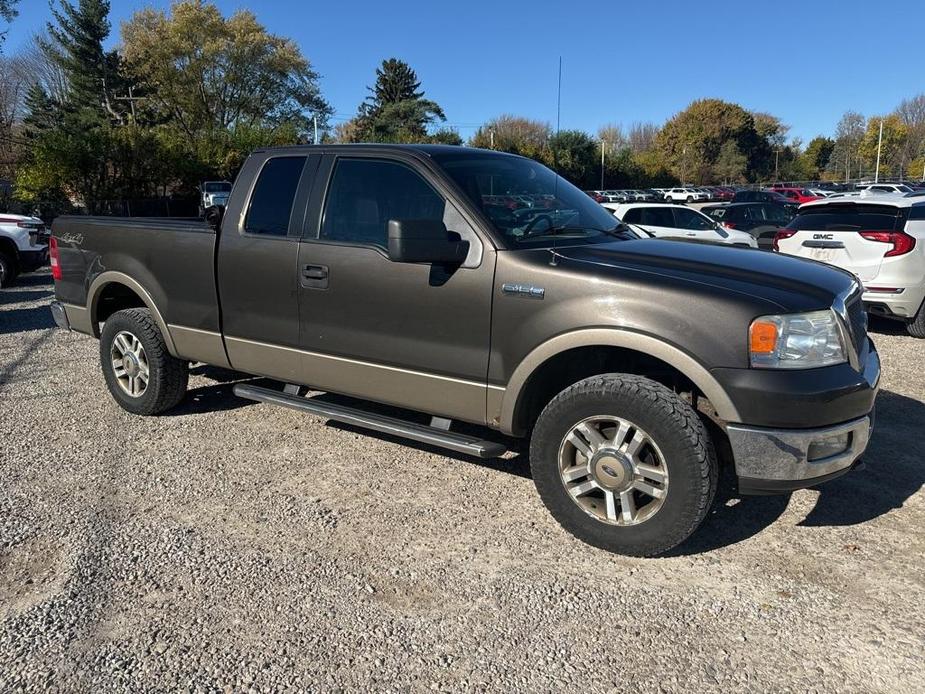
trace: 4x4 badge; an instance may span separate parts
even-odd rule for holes
[[[543,299],[545,295],[545,288],[532,285],[519,284],[515,283],[504,283],[501,289],[504,294],[536,299]]]

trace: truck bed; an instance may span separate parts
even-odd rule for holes
[[[64,216],[56,219],[52,226],[52,236],[57,242],[61,277],[56,286],[57,296],[63,303],[92,310],[96,303],[107,296],[101,292],[109,280],[124,274],[138,284],[158,308],[165,324],[175,324],[207,331],[219,332],[219,311],[214,272],[216,234],[208,224],[198,219],[135,218],[90,216]],[[88,332],[97,333],[97,327],[91,325]]]

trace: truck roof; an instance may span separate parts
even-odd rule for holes
[[[469,147],[461,145],[431,144],[394,144],[372,143],[353,143],[349,144],[290,145],[274,147],[266,147],[255,150],[255,152],[284,151],[310,151],[315,150],[324,151],[376,150],[386,152],[412,152],[428,156],[432,156],[436,154],[450,154],[468,151],[501,156],[521,156],[509,153],[493,150]]]

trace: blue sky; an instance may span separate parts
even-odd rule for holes
[[[225,14],[249,7],[270,31],[293,38],[322,76],[321,89],[341,120],[352,116],[374,78],[374,69],[383,58],[395,56],[409,62],[419,75],[428,96],[442,105],[450,123],[467,139],[479,124],[500,113],[513,113],[556,123],[556,75],[559,56],[563,59],[561,128],[579,128],[594,133],[603,123],[662,122],[698,97],[718,97],[780,116],[804,142],[816,134],[830,134],[843,111],[854,108],[867,116],[891,111],[902,99],[924,91],[914,35],[925,19],[925,2],[871,3],[867,1],[783,3],[662,0],[638,3],[471,0],[463,4],[446,2],[269,0],[254,2],[218,0]],[[43,31],[50,14],[47,0],[20,0],[20,13],[8,35],[5,52],[12,53],[34,33]],[[169,3],[157,0],[112,0],[113,43],[117,41],[119,23],[143,6],[169,7]]]

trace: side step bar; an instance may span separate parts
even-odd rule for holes
[[[328,419],[409,439],[481,458],[493,458],[502,455],[507,449],[503,444],[487,441],[475,437],[382,415],[377,415],[353,408],[319,401],[262,387],[246,384],[236,384],[233,389],[234,394],[242,398],[273,404],[314,414]]]

